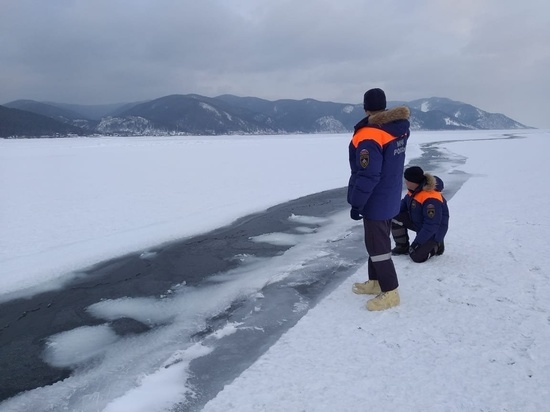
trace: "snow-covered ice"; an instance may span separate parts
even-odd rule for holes
[[[366,266],[361,267],[289,329],[267,352],[205,405],[203,411],[354,411],[366,409],[401,411],[541,411],[550,403],[550,264],[546,244],[550,214],[545,212],[550,199],[542,184],[550,133],[540,130],[412,133],[406,157],[412,165],[429,143],[444,155],[439,164],[449,181],[462,172],[470,176],[449,202],[451,218],[445,254],[418,265],[403,256],[394,258],[400,281],[401,306],[374,314],[364,309],[365,297],[352,294],[351,283],[366,280]],[[0,226],[0,298],[5,299],[59,286],[87,265],[128,252],[145,252],[157,244],[208,231],[245,215],[306,194],[347,185],[347,135],[309,135],[196,138],[114,138],[35,140],[0,140]],[[183,285],[168,299],[123,299],[99,302],[88,309],[100,320],[128,316],[154,326],[170,321],[172,326],[144,336],[120,337],[105,325],[77,329],[50,336],[45,356],[52,364],[69,365],[84,363],[88,356],[104,356],[103,367],[50,386],[25,393],[0,404],[0,410],[55,410],[56,405],[74,405],[74,410],[137,411],[163,411],[183,402],[194,390],[189,385],[189,362],[209,354],[215,341],[240,332],[244,325],[230,322],[193,346],[178,347],[177,341],[193,329],[182,307],[201,304],[206,313],[245,295],[260,302],[262,286],[324,255],[323,241],[342,238],[359,224],[350,220],[345,210],[319,222],[316,216],[288,216],[304,228],[295,235],[271,233],[254,240],[294,245],[283,256],[261,261],[246,255],[247,269],[224,284],[213,282],[209,291],[193,291]],[[142,356],[143,363],[120,369],[119,361],[133,352]],[[120,383],[112,377],[122,371],[131,378]],[[142,348],[164,348],[142,353]]]

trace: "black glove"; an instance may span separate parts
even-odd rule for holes
[[[413,253],[419,248],[420,244],[416,242],[412,242],[409,249],[409,255]]]
[[[360,220],[363,218],[358,209],[354,208],[351,208],[350,215],[351,219],[356,220]]]

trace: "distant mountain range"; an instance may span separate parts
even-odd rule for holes
[[[107,135],[131,136],[138,135],[210,135],[233,134],[287,134],[338,133],[352,132],[354,126],[364,115],[362,105],[318,101],[313,99],[295,100],[288,99],[273,101],[252,97],[241,97],[226,95],[210,98],[194,94],[184,95],[170,95],[150,101],[107,105],[76,105],[28,100],[17,100],[0,107],[0,137],[53,137]],[[418,130],[524,129],[528,127],[502,114],[489,113],[468,104],[444,98],[433,97],[406,102],[388,102],[388,107],[406,104],[411,110],[411,129]]]

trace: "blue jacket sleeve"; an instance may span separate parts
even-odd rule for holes
[[[415,243],[422,244],[433,238],[440,228],[443,216],[443,203],[436,199],[427,199],[422,206],[422,225],[417,234],[415,239]]]
[[[372,140],[364,140],[358,146],[355,153],[356,172],[354,178],[354,184],[350,191],[349,202],[352,206],[362,211],[376,186],[380,181],[383,159],[382,149],[379,144]]]

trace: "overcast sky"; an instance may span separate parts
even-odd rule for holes
[[[314,0],[0,0],[0,104],[20,99],[86,104],[117,103],[152,99],[171,94],[195,93],[211,97],[226,93],[274,100],[284,98],[299,99],[308,98],[345,103],[360,103],[365,90],[372,87],[383,87],[389,100],[408,100],[436,96],[466,102],[490,112],[499,112],[529,126],[550,128],[550,116],[547,112],[550,89],[550,3],[546,0],[414,0]]]

